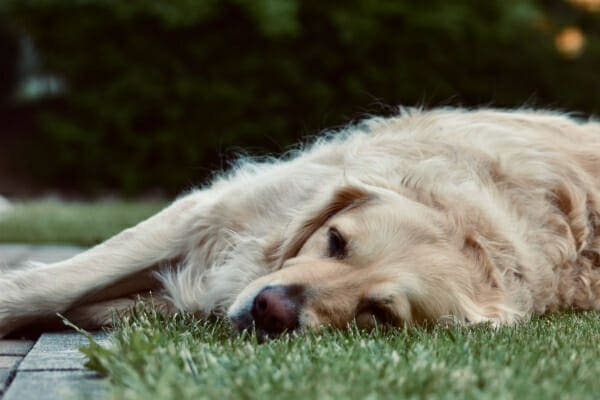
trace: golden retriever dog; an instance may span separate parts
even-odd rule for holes
[[[0,336],[61,313],[87,329],[110,324],[113,310],[125,312],[138,299],[152,301],[166,313],[186,311],[202,316],[226,316],[238,330],[254,329],[261,338],[326,326],[344,328],[355,321],[361,328],[382,324],[398,326],[444,321],[453,323],[507,325],[537,314],[565,309],[600,309],[600,124],[550,112],[443,109],[431,111],[405,110],[395,117],[373,118],[326,136],[284,158],[267,162],[243,162],[205,187],[186,194],[159,213],[103,243],[68,260],[52,264],[33,263],[0,273]]]

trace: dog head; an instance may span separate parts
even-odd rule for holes
[[[261,336],[272,337],[286,331],[313,329],[323,326],[343,328],[354,321],[361,327],[369,328],[381,323],[400,326],[448,317],[473,322],[484,320],[494,313],[476,298],[483,293],[491,298],[498,285],[488,271],[482,270],[482,249],[473,241],[467,240],[458,223],[441,210],[396,191],[361,185],[342,187],[318,199],[293,221],[273,255],[278,267],[276,271],[254,281],[240,293],[228,311],[228,317],[239,330],[255,328]],[[483,284],[487,291],[478,288]]]

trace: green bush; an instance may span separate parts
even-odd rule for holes
[[[39,178],[90,190],[114,188],[130,193],[158,186],[174,192],[198,182],[239,148],[250,149],[253,154],[280,151],[299,138],[368,114],[393,112],[383,105],[490,104],[496,106],[519,106],[526,103],[592,112],[600,112],[600,43],[598,39],[598,13],[589,13],[562,2],[523,0],[402,1],[350,0],[343,2],[316,0],[6,0],[13,24],[31,35],[43,54],[46,70],[66,78],[68,92],[37,114],[36,152],[27,151],[20,156]],[[554,48],[554,36],[564,25],[578,24],[588,36],[585,51],[576,59],[563,58]]]
[[[17,62],[17,53],[18,55],[17,40],[13,31],[12,33],[5,24],[2,24],[2,20],[6,18],[3,12],[3,9],[0,5],[0,106],[4,106],[14,90],[18,79]]]

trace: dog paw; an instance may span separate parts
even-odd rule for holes
[[[0,317],[0,339],[4,338],[6,336],[14,330],[13,325],[15,324],[11,324],[9,320],[4,318]]]
[[[41,303],[34,301],[37,288],[36,282],[31,280],[29,274],[28,269],[20,269],[16,270],[12,270],[0,276],[0,338],[19,328],[34,315]]]
[[[13,330],[11,321],[13,312],[12,311],[12,301],[9,299],[13,296],[10,295],[11,289],[9,285],[8,285],[0,279],[0,338],[4,337]]]
[[[3,300],[0,294],[0,338],[4,337],[14,330],[16,329],[15,324],[12,320],[12,313],[10,309],[7,305]]]

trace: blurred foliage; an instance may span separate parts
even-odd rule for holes
[[[17,38],[13,32],[7,28],[7,26],[0,23],[0,101],[0,105],[3,105],[10,97],[11,93],[15,90],[15,86],[18,80],[17,62],[18,54]],[[0,22],[1,22],[4,16],[0,6]]]
[[[36,113],[38,128],[32,145],[20,157],[40,179],[85,189],[114,188],[130,193],[158,186],[174,192],[198,182],[235,150],[246,147],[255,153],[281,151],[300,137],[372,113],[389,113],[394,111],[382,105],[468,105],[519,106],[527,104],[596,113],[600,111],[600,16],[563,1],[521,0],[400,1],[392,0],[350,0],[343,2],[307,0],[3,0],[12,27],[31,36],[43,55],[46,71],[65,78],[69,90]],[[555,36],[566,26],[578,26],[586,36],[585,48],[579,57],[564,57],[555,50]]]

